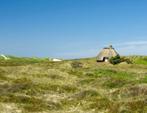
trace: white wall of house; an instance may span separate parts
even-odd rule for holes
[[[63,61],[62,60],[54,58],[53,60],[52,58],[52,61],[57,62]]]

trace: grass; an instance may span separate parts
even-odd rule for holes
[[[46,59],[42,58],[24,58],[14,57],[10,56],[10,60],[5,60],[0,57],[0,107],[1,113],[13,112],[16,113],[147,113],[147,76],[146,57],[138,56],[127,57],[132,60],[134,64],[127,64],[113,65],[106,63],[97,63],[95,58],[80,59],[72,60],[68,60],[60,62],[51,62]]]
[[[147,65],[147,56],[133,56],[132,58],[131,56],[131,60],[134,62],[132,63],[139,64]]]

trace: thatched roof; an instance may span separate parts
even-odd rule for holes
[[[112,46],[111,44],[109,47],[107,47],[103,48],[101,52],[98,54],[97,59],[99,61],[104,61],[104,58],[110,59],[108,58],[114,57],[118,55],[119,55]]]

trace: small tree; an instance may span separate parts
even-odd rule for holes
[[[109,60],[110,63],[114,65],[120,63],[121,61],[121,59],[119,55],[118,55],[114,57],[111,57]]]

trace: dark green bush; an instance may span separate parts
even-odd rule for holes
[[[110,63],[114,65],[117,64],[121,63],[122,62],[126,62],[128,64],[132,64],[132,61],[128,58],[124,57],[120,57],[118,54],[117,56],[113,57],[112,56],[109,60]]]
[[[83,66],[83,64],[81,62],[77,61],[73,61],[71,64],[72,67],[75,68],[82,68]]]
[[[120,63],[121,61],[121,59],[119,55],[118,55],[114,57],[111,57],[109,60],[110,63],[114,65]]]

